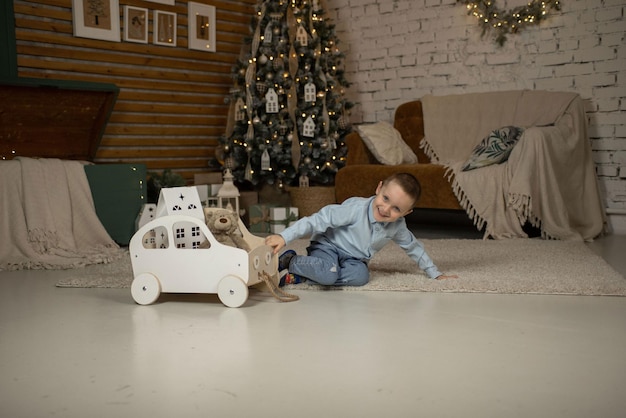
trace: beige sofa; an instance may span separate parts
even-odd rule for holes
[[[415,207],[438,209],[464,209],[479,229],[485,229],[485,237],[498,238],[526,237],[523,227],[528,224],[539,228],[544,238],[590,240],[604,231],[605,218],[592,159],[583,100],[576,93],[523,90],[500,92],[476,93],[442,96],[428,96],[401,105],[396,109],[393,125],[404,142],[417,155],[418,163],[380,164],[379,152],[372,153],[371,138],[365,143],[357,130],[347,136],[348,151],[347,164],[337,174],[335,184],[337,201],[341,202],[352,196],[371,196],[379,182],[394,172],[410,172],[421,182],[422,196]],[[522,134],[509,148],[506,160],[476,169],[465,170],[468,160],[486,155],[482,145],[497,131],[509,126],[518,127]]]

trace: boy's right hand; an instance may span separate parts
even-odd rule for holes
[[[273,247],[273,253],[276,254],[286,245],[285,241],[281,235],[270,235],[265,238],[265,244],[269,246]]]

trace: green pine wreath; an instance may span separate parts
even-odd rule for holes
[[[468,14],[476,17],[482,29],[482,35],[493,30],[496,34],[495,40],[501,46],[505,43],[507,35],[516,33],[529,26],[536,25],[547,18],[549,10],[560,10],[561,6],[559,0],[531,0],[526,5],[517,7],[507,11],[499,9],[496,5],[496,0],[456,0],[459,2],[465,4],[468,10]]]

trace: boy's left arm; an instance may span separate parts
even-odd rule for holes
[[[408,235],[404,237],[407,241],[401,242],[396,241],[406,252],[430,278],[440,280],[458,278],[458,275],[446,275],[440,272],[425,250],[423,244],[418,240],[407,229]]]

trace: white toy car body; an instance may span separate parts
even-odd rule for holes
[[[216,293],[225,305],[231,307],[238,307],[244,304],[248,297],[248,287],[262,282],[261,273],[274,278],[277,272],[277,257],[272,253],[272,248],[264,244],[264,239],[250,234],[239,219],[239,229],[251,249],[250,252],[219,243],[202,220],[191,216],[169,215],[157,218],[141,227],[130,240],[129,248],[134,278],[131,287],[131,294],[136,302],[143,305],[150,304],[156,301],[161,293]]]

